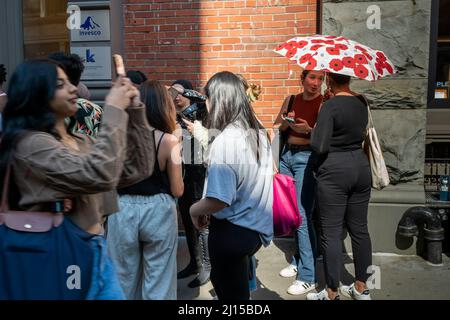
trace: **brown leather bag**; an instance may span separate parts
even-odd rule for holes
[[[17,231],[37,233],[49,231],[52,227],[57,227],[61,225],[64,219],[64,215],[61,213],[47,212],[15,211],[9,210],[8,199],[9,187],[9,183],[11,172],[11,164],[9,164],[7,168],[3,186],[2,196],[0,206],[0,225],[4,224],[9,228]]]

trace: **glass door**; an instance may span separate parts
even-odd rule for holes
[[[61,51],[66,52],[70,52],[69,37],[69,31],[66,26],[67,16],[67,1],[59,0],[22,0],[23,8],[22,12],[23,18],[24,54],[24,59],[41,58],[46,58],[49,53]]]

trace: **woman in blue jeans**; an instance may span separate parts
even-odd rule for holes
[[[295,179],[297,197],[302,223],[295,233],[296,251],[289,266],[280,271],[280,275],[284,277],[291,277],[296,275],[296,279],[287,291],[291,295],[300,295],[314,289],[316,285],[315,272],[316,244],[316,237],[311,220],[314,206],[314,194],[315,184],[313,175],[314,161],[315,157],[310,146],[310,137],[311,131],[317,121],[318,113],[323,101],[323,97],[320,91],[324,76],[324,72],[304,70],[301,77],[301,83],[304,89],[303,93],[286,98],[275,123],[274,127],[285,133],[287,137],[287,141],[281,153],[280,164],[280,173],[288,175]]]

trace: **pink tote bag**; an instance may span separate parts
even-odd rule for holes
[[[299,212],[294,179],[287,175],[277,173],[274,175],[273,182],[273,214],[274,232],[275,236],[289,236],[293,230],[298,228],[302,222]]]

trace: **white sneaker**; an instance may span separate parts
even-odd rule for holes
[[[290,264],[290,265],[281,270],[279,273],[280,276],[283,277],[287,278],[292,277],[297,275],[297,266]]]
[[[323,290],[317,293],[308,293],[306,297],[306,300],[331,300],[328,295],[328,293],[326,289],[323,289]],[[340,300],[339,295],[338,295],[332,300]]]
[[[371,300],[371,297],[368,289],[365,290],[361,293],[357,291],[354,287],[354,282],[352,285],[348,286],[341,286],[340,289],[341,294],[346,297],[351,298],[355,300]]]
[[[295,280],[291,286],[287,289],[287,292],[292,295],[300,295],[308,292],[316,288],[316,284],[312,283],[309,283],[298,280]]]

